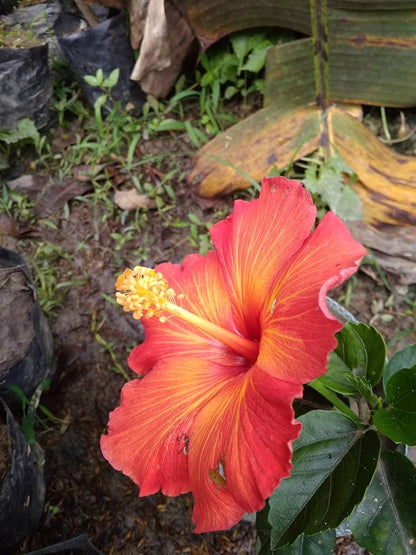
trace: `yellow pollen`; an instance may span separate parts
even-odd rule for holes
[[[259,343],[243,337],[235,333],[186,310],[175,303],[175,298],[179,299],[184,298],[183,294],[176,295],[175,293],[161,273],[146,267],[136,266],[133,270],[127,269],[119,276],[116,282],[116,299],[125,311],[132,312],[135,319],[157,317],[162,323],[166,322],[168,315],[177,317],[228,346],[246,358],[252,363],[256,361],[258,355]]]
[[[149,318],[155,316],[165,320],[165,304],[175,302],[175,293],[161,273],[147,267],[136,266],[133,270],[127,269],[119,276],[116,282],[116,287],[117,291],[116,296],[117,302],[123,307],[125,311],[132,311],[134,319]]]

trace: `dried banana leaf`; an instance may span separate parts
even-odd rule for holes
[[[332,143],[347,164],[352,168],[359,178],[360,182],[355,188],[363,202],[364,221],[375,227],[385,224],[416,226],[416,158],[399,154],[386,146],[380,141],[358,120],[336,106],[332,106],[328,112],[328,120],[331,131]]]
[[[188,178],[191,181],[195,179],[200,183],[199,195],[209,197],[219,194],[228,194],[235,190],[248,187],[250,183],[248,176],[258,181],[275,166],[282,168],[290,164],[293,160],[306,155],[318,148],[321,132],[322,115],[317,106],[306,106],[290,109],[271,106],[257,112],[218,136],[198,151],[198,155],[193,162],[193,168]]]
[[[204,0],[174,0],[178,9],[184,13],[200,43],[204,49],[223,37],[235,31],[257,27],[280,27],[294,30],[307,35],[311,34],[310,29],[309,0],[259,0],[255,2],[251,0],[213,0],[208,2]]]

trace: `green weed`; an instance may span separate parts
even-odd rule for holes
[[[233,34],[212,46],[208,51],[200,55],[200,68],[196,74],[196,81],[200,89],[199,105],[201,114],[201,123],[209,134],[215,134],[222,130],[228,125],[235,122],[235,118],[224,112],[222,98],[229,100],[238,94],[246,102],[249,95],[256,92],[263,93],[264,89],[264,81],[262,73],[265,66],[267,51],[273,45],[292,39],[294,34],[281,30],[268,31],[258,30],[249,31],[245,30]]]
[[[22,419],[21,424],[24,435],[29,445],[32,446],[36,444],[36,429],[40,427],[44,430],[49,428],[49,423],[57,423],[66,426],[70,423],[67,420],[56,417],[50,410],[40,403],[40,399],[42,394],[49,386],[51,380],[47,379],[42,382],[36,389],[32,396],[29,399],[18,385],[11,385],[7,387],[20,399],[22,410]]]
[[[37,130],[33,121],[27,118],[24,118],[18,122],[17,128],[13,130],[8,130],[0,129],[0,171],[8,168],[12,165],[12,161],[21,157],[22,150],[27,146],[30,145],[34,146],[38,154],[40,154],[42,149],[45,145],[45,141],[42,140],[38,130]]]
[[[313,196],[315,201],[321,199],[322,209],[327,207],[344,220],[358,220],[362,219],[361,201],[351,186],[358,178],[335,151],[333,155],[329,160],[323,161],[317,157],[305,159],[299,165],[304,168],[304,176],[302,180],[306,188]]]
[[[11,190],[3,183],[1,188],[0,205],[0,213],[5,213],[12,219],[18,222],[22,222],[29,223],[35,220],[36,218],[33,212],[33,202],[29,199],[28,195]]]
[[[127,381],[131,380],[126,371],[119,361],[113,349],[114,343],[108,341],[101,335],[100,330],[105,322],[105,318],[99,323],[97,323],[96,312],[97,311],[93,310],[92,315],[91,328],[91,332],[95,340],[103,349],[110,357],[112,364],[110,367],[111,370],[120,375]]]
[[[38,296],[40,305],[45,315],[50,317],[55,315],[56,310],[62,305],[68,290],[74,286],[83,284],[86,282],[72,279],[72,272],[67,269],[63,270],[66,279],[60,281],[60,274],[59,265],[62,260],[70,260],[70,255],[63,250],[60,246],[49,243],[40,243],[37,248],[31,260],[31,265],[34,272],[34,281],[37,288]]]

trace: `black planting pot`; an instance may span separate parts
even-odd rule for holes
[[[0,15],[8,14],[9,13],[14,9],[17,4],[17,0],[0,0]]]
[[[96,75],[97,69],[102,69],[105,79],[117,67],[120,71],[118,82],[111,90],[111,97],[125,107],[129,103],[133,104],[136,113],[139,113],[145,100],[145,95],[141,90],[138,84],[129,78],[135,63],[134,53],[131,47],[127,33],[125,16],[121,13],[104,21],[89,29],[64,37],[60,37],[58,41],[63,54],[92,107],[98,97],[102,96],[103,92],[101,88],[88,85],[84,79],[84,75]],[[109,102],[105,110],[107,113],[112,107]]]
[[[46,319],[41,310],[28,266],[19,254],[4,248],[0,248],[0,346],[0,395],[13,411],[21,409],[21,401],[8,387],[12,385],[18,386],[26,396],[30,397],[37,387],[54,373],[55,366],[52,336]]]
[[[19,121],[24,118],[32,119],[38,129],[48,126],[50,115],[49,111],[52,94],[52,89],[49,76],[48,59],[48,44],[42,44],[28,48],[20,48],[4,47],[0,48],[0,128],[11,130],[16,128]]]
[[[7,430],[10,442],[10,464],[4,477],[0,477],[0,555],[12,553],[11,549],[22,540],[36,531],[43,513],[45,496],[45,487],[43,467],[44,459],[42,450],[37,443],[29,445],[20,427],[15,420],[7,404],[0,399],[0,404],[6,416]],[[5,458],[5,453],[0,450],[0,457]]]

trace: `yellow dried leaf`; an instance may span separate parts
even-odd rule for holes
[[[317,106],[304,106],[290,110],[282,110],[274,106],[260,110],[215,138],[202,148],[194,159],[192,169],[188,179],[190,183],[195,179],[199,184],[199,195],[209,197],[221,194],[228,194],[234,190],[246,188],[251,184],[244,173],[259,182],[275,165],[281,170],[295,160],[310,153],[318,148],[320,135],[321,113]]]
[[[328,110],[328,120],[333,144],[343,159],[354,171],[359,176],[359,181],[354,187],[363,202],[364,221],[376,227],[389,224],[416,226],[416,158],[399,154],[386,146],[365,127],[362,123],[339,107],[334,105]]]

